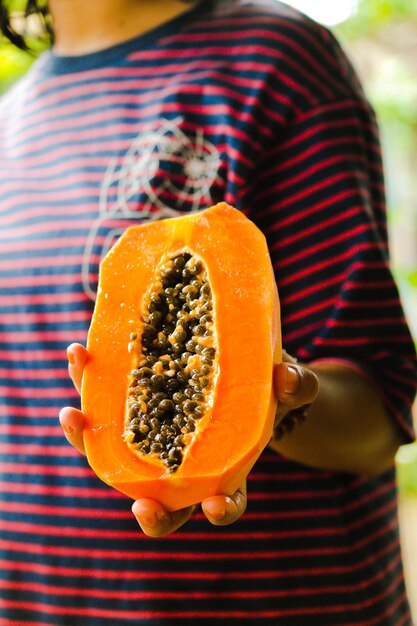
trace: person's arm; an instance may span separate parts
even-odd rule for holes
[[[288,458],[317,468],[368,475],[376,475],[393,465],[397,449],[405,440],[394,420],[389,416],[380,395],[372,384],[359,372],[347,365],[331,362],[318,362],[306,368],[297,364],[291,365],[289,378],[287,369],[277,369],[276,375],[279,379],[276,384],[281,390],[286,386],[295,391],[298,386],[306,388],[311,371],[316,375],[319,383],[318,392],[316,398],[307,411],[307,419],[295,427],[293,431],[271,441],[270,447]],[[290,394],[280,396],[287,404],[291,405]]]

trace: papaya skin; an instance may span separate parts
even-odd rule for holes
[[[85,416],[84,441],[88,460],[95,473],[105,482],[133,499],[156,498],[169,512],[201,502],[208,497],[220,494],[231,495],[238,489],[272,436],[277,402],[273,384],[273,367],[282,360],[278,293],[265,239],[255,225],[236,209],[222,203],[201,212],[128,228],[101,263],[98,295],[87,343],[88,359],[84,369],[82,387],[82,409]],[[165,255],[173,255],[187,250],[202,260],[207,270],[213,296],[218,372],[215,383],[212,413],[204,428],[192,440],[177,471],[171,474],[166,467],[132,451],[123,439],[128,375],[132,368],[132,354],[128,351],[129,335],[137,330],[141,299],[152,281],[156,266]]]

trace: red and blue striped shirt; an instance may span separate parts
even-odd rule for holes
[[[135,39],[98,53],[68,59],[46,52],[0,103],[0,626],[74,626],[259,623],[286,626],[411,626],[399,546],[394,470],[374,478],[309,469],[266,449],[249,477],[249,499],[247,513],[233,527],[211,527],[199,511],[181,530],[165,539],[149,539],[140,533],[130,510],[131,501],[97,480],[85,461],[64,439],[56,417],[61,406],[80,402],[67,374],[66,346],[73,341],[85,342],[94,302],[99,260],[128,224],[199,210],[223,199],[243,211],[261,227],[267,237],[282,304],[283,343],[288,352],[302,360],[334,359],[347,361],[375,382],[405,439],[413,437],[410,413],[416,382],[415,353],[389,267],[383,177],[375,118],[353,71],[330,32],[275,0],[221,0],[201,3],[183,15]]]

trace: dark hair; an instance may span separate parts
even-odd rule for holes
[[[13,26],[11,18],[10,11],[7,0],[0,0],[0,32],[16,46],[24,50],[29,50],[30,48],[27,42],[25,33],[18,33]],[[24,17],[27,18],[32,15],[37,15],[41,18],[41,22],[43,25],[46,38],[50,40],[52,39],[52,27],[51,27],[49,11],[45,0],[27,0],[24,13]]]

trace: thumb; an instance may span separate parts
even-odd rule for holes
[[[317,395],[319,386],[318,379],[314,372],[307,367],[297,363],[279,363],[274,370],[274,386],[279,405],[283,405],[285,412],[313,402]]]
[[[88,359],[88,354],[86,348],[80,344],[74,343],[69,345],[67,349],[68,365],[68,369],[70,377],[72,380],[76,389],[80,394],[81,390],[82,378],[84,367]]]

